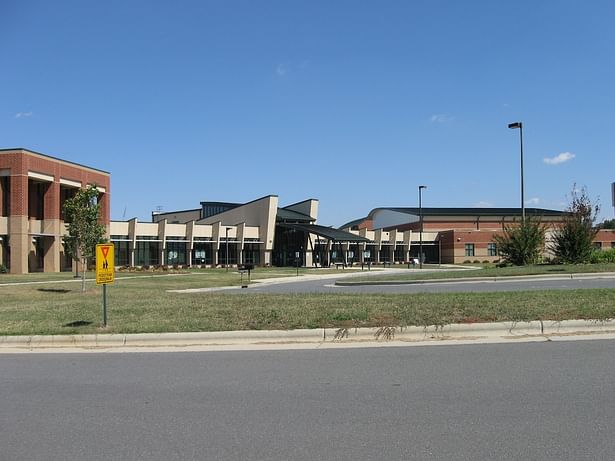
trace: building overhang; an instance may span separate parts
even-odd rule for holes
[[[368,243],[369,239],[354,234],[329,227],[314,224],[294,223],[277,223],[278,226],[290,229],[301,231],[319,236],[329,240],[337,242],[360,243]]]

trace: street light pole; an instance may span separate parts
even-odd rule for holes
[[[226,261],[225,259],[226,272],[228,272],[229,262],[229,246],[228,233],[231,228],[229,227],[227,227],[225,228],[226,232]]]
[[[424,185],[420,185],[418,188],[419,194],[419,205],[420,227],[419,250],[419,268],[422,269],[423,265],[423,257],[422,242],[423,224],[422,201],[422,190],[428,187]]]
[[[521,185],[521,203],[522,219],[522,223],[526,222],[525,221],[525,216],[524,193],[524,167],[523,144],[523,131],[522,122],[516,122],[508,125],[508,129],[519,129],[520,135],[520,163]]]

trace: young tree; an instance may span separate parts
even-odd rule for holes
[[[105,228],[99,221],[100,215],[100,206],[97,202],[99,192],[96,188],[89,185],[87,189],[80,189],[73,198],[66,201],[64,205],[65,220],[68,234],[64,238],[64,242],[65,250],[77,263],[81,262],[83,268],[82,273],[82,291],[85,291],[85,275],[88,261],[95,256],[96,244],[104,242]]]
[[[600,210],[599,204],[593,204],[588,196],[586,188],[577,189],[575,184],[572,189],[570,202],[566,210],[567,214],[564,220],[563,226],[555,231],[553,236],[553,240],[550,248],[559,262],[571,264],[575,264],[588,262],[594,249],[593,244],[593,240],[598,230],[594,225],[598,214]]]
[[[538,262],[544,245],[545,237],[545,229],[541,224],[539,219],[527,216],[524,222],[517,225],[505,226],[503,236],[496,235],[494,238],[498,247],[498,251],[504,260],[515,265],[524,265],[533,264]]]

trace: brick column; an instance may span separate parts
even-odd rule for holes
[[[28,255],[30,248],[30,244],[28,232],[28,177],[24,175],[15,175],[10,177],[11,211],[11,215],[8,219],[10,253],[11,263],[11,273],[24,274],[28,274]]]
[[[43,215],[43,233],[52,235],[44,238],[44,272],[60,272],[60,254],[62,247],[62,238],[60,232],[60,185],[58,182],[48,183],[48,185],[43,198],[44,202]]]

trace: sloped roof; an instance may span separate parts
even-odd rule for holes
[[[314,234],[324,238],[338,242],[369,242],[369,239],[354,234],[330,227],[327,227],[314,224],[292,223],[278,223],[279,226],[302,231]]]
[[[310,223],[314,221],[314,218],[311,217],[302,213],[291,210],[284,208],[278,208],[276,217],[276,221],[291,222],[305,222]]]
[[[427,216],[517,216],[521,216],[521,209],[517,207],[515,208],[446,208],[422,207],[421,211],[424,217]],[[536,208],[525,208],[526,215],[543,216],[562,216],[567,213],[563,211]],[[382,210],[389,210],[418,216],[420,213],[419,207],[382,207],[374,209],[370,212],[370,216],[377,211]]]
[[[339,226],[339,229],[350,228],[354,227],[352,226],[357,226],[362,223],[367,219],[367,217],[363,217],[363,218],[356,219]]]

